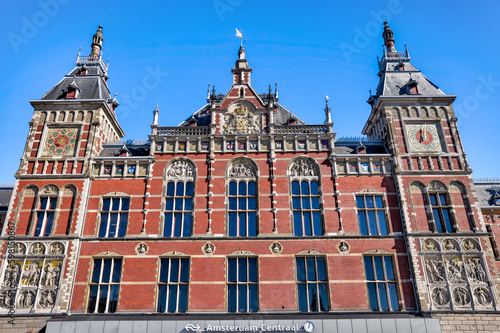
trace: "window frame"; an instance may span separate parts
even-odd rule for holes
[[[226,259],[226,288],[227,311],[230,313],[255,313],[259,312],[260,301],[259,284],[259,258],[256,256],[228,256]],[[244,285],[246,286],[246,290],[245,294],[246,300],[245,310],[240,310],[239,304],[240,298],[239,287]],[[246,278],[245,276],[246,281],[239,281],[240,277],[240,260],[245,260]],[[250,281],[250,267],[249,260],[255,260],[255,281]],[[250,309],[252,301],[251,299],[252,293],[250,286],[255,286],[256,308],[252,310]],[[233,289],[229,286],[236,286],[234,291],[235,295],[234,303],[235,311],[231,311],[231,302],[232,298],[230,289]],[[231,269],[231,260],[235,260],[235,281],[230,281],[232,275],[230,271]]]
[[[92,259],[92,269],[90,270],[88,287],[87,300],[86,313],[115,313],[119,307],[119,300],[122,278],[124,262],[124,257],[97,257]],[[99,312],[100,301],[100,296],[102,292],[101,286],[107,286],[107,294],[105,308],[105,312]],[[112,286],[118,286],[117,291],[116,305],[114,311],[109,311],[111,305],[110,298],[111,298]],[[103,275],[105,268],[105,260],[111,260],[111,266],[109,270],[109,282],[103,282]],[[99,275],[98,282],[93,282],[94,273],[96,262],[97,260],[101,260],[101,265]],[[94,310],[90,312],[92,287],[97,286],[97,292],[94,306]],[[115,264],[116,260],[120,260],[120,268],[118,276],[119,280],[117,283],[113,281],[114,276]]]
[[[385,194],[378,192],[371,192],[367,193],[355,193],[354,198],[356,212],[356,216],[358,224],[360,234],[366,236],[384,236],[392,234],[392,231],[388,211],[388,206]],[[370,222],[370,218],[368,212],[374,211],[376,234],[371,234]],[[386,235],[381,233],[381,225],[378,212],[382,212],[385,220]],[[361,212],[365,212],[365,227],[368,233],[364,234],[362,233],[362,229],[360,215]],[[368,207],[366,197],[371,197],[373,201],[373,207]],[[362,197],[364,207],[358,207],[358,197]],[[376,197],[380,197],[382,202],[382,207],[377,207]]]
[[[227,193],[226,197],[227,201],[226,207],[227,219],[227,236],[239,238],[246,237],[255,237],[259,236],[259,194],[257,178],[242,178],[230,177],[227,182]],[[255,213],[255,235],[249,236],[250,225],[249,220],[249,214]],[[236,214],[236,235],[231,235],[232,226],[231,218],[231,214]],[[245,235],[241,236],[241,231],[240,214],[245,214]],[[253,182],[255,186],[255,194],[251,195],[248,194],[249,183]],[[248,206],[249,199],[253,198],[255,201],[255,209],[249,209]],[[245,195],[239,195],[240,187],[240,183],[245,183]],[[231,183],[236,183],[236,195],[231,195]],[[241,210],[239,208],[239,203],[241,199],[244,199],[246,208]],[[231,199],[235,199],[237,208],[235,209],[231,209]]]
[[[160,257],[158,261],[158,272],[156,294],[156,313],[186,313],[189,309],[189,292],[191,272],[191,258],[187,256],[171,256],[169,257]],[[170,286],[176,286],[176,302],[175,311],[169,311],[170,292]],[[170,281],[172,269],[172,261],[178,258],[177,275],[177,281]],[[186,303],[184,312],[179,310],[181,299],[181,286],[185,286],[185,303]],[[167,281],[161,281],[162,277],[161,275],[164,260],[168,260],[168,264]],[[160,304],[161,300],[160,296],[161,290],[161,286],[166,286],[165,296],[164,311],[160,311]],[[182,260],[187,260],[187,281],[181,281],[182,275]]]
[[[324,211],[322,193],[322,186],[320,180],[320,176],[312,176],[310,177],[291,177],[289,182],[290,194],[290,210],[293,236],[298,237],[316,237],[325,235],[324,215]],[[297,235],[296,225],[294,213],[300,213],[301,217],[301,235]],[[309,212],[310,220],[310,225],[311,235],[306,235],[304,214]],[[315,225],[314,212],[319,213],[319,226],[321,229],[321,235],[315,235]],[[311,182],[316,182],[318,190],[318,194],[311,194]],[[302,183],[307,181],[308,190],[309,194],[306,195],[302,194]],[[297,181],[299,188],[299,194],[293,194],[293,183]],[[308,198],[310,208],[304,209],[303,207],[303,199]],[[312,208],[313,198],[318,198],[319,208]],[[294,208],[294,198],[298,198],[300,207],[299,209]]]
[[[328,257],[325,255],[298,255],[294,257],[296,277],[295,276],[296,284],[296,297],[299,312],[307,313],[322,312],[329,312],[331,309],[331,300],[329,280],[328,263]],[[315,285],[315,295],[317,300],[317,309],[312,311],[310,304],[310,292],[309,285]],[[326,299],[327,309],[321,310],[321,300],[319,285],[324,285],[326,290]],[[305,285],[306,302],[307,311],[301,310],[301,299],[300,295],[301,293],[299,285]],[[309,280],[309,276],[307,265],[308,258],[312,258],[314,261],[314,270],[315,280]],[[324,265],[325,280],[319,280],[318,273],[318,258],[322,258]],[[299,281],[299,271],[298,262],[299,258],[303,258],[304,262],[304,269],[303,273],[304,277],[304,281]]]
[[[103,196],[101,199],[99,213],[99,228],[97,228],[97,238],[121,238],[126,237],[128,228],[128,223],[130,219],[131,203],[132,203],[131,196],[125,195],[121,196]],[[110,227],[111,223],[111,214],[118,214],[118,219],[116,225],[115,235],[111,237],[109,235]],[[126,218],[124,229],[125,233],[123,236],[119,236],[119,232],[121,229],[121,224],[122,222],[121,215],[127,213],[127,220]],[[103,217],[105,213],[108,217],[106,223],[107,224],[105,236],[100,236],[101,230],[103,223]],[[118,211],[112,210],[114,200],[120,200],[119,207]],[[107,211],[104,211],[104,203],[106,199],[110,199],[109,208]],[[126,211],[122,210],[123,204],[123,199],[128,200],[128,208]]]
[[[454,233],[457,231],[455,218],[453,212],[453,207],[450,194],[448,190],[428,190],[426,198],[427,200],[427,204],[430,209],[430,213],[434,227],[435,232],[442,233]],[[448,216],[451,230],[447,230],[446,222],[445,218],[443,211],[447,211]],[[439,225],[440,225],[442,231],[438,231],[438,221],[436,221],[436,216],[433,212],[437,210],[440,221]],[[444,196],[446,203],[444,206],[441,201],[441,196]],[[436,205],[432,203],[432,197],[434,197],[436,201]]]
[[[43,194],[38,196],[36,203],[36,209],[34,218],[35,222],[33,226],[33,230],[32,235],[35,237],[44,237],[53,236],[58,213],[59,199],[59,193],[55,194]],[[51,225],[49,233],[46,233],[47,229],[47,222],[48,214],[52,214],[52,218]],[[39,214],[43,214],[44,217],[40,226],[40,232],[37,236],[37,232],[39,221]],[[46,208],[42,208],[44,198],[48,200]],[[55,207],[51,208],[53,200],[55,200]]]
[[[195,178],[183,179],[167,178],[165,182],[165,193],[163,197],[164,205],[162,212],[163,220],[161,227],[161,237],[174,238],[187,238],[192,237],[193,233],[195,206]],[[180,236],[175,236],[176,222],[176,214],[181,214]],[[170,222],[171,226],[170,235],[166,236],[165,234],[167,230],[167,219],[166,215],[169,213],[172,214]],[[185,215],[190,213],[189,230],[189,235],[184,236],[185,232],[186,222]],[[192,193],[190,196],[186,195],[186,189],[188,183],[192,184]],[[178,184],[183,183],[183,195],[177,195]],[[176,210],[176,200],[180,199],[182,200],[182,210]],[[173,195],[168,195],[168,190],[169,184],[174,184]],[[186,200],[188,200],[191,199],[191,210],[186,210],[185,207]],[[172,209],[167,209],[168,200],[172,200]]]
[[[363,260],[364,274],[367,292],[367,300],[371,311],[378,312],[390,312],[401,311],[401,295],[399,285],[399,280],[397,272],[397,267],[395,259],[395,256],[389,253],[383,254],[363,254]],[[380,283],[384,285],[386,300],[388,306],[388,310],[382,310],[379,288]],[[369,284],[373,284],[375,287],[375,294],[378,310],[371,309],[372,304],[371,300]],[[377,276],[377,271],[375,259],[377,257],[381,258],[383,277],[380,281]],[[388,258],[391,262],[392,272],[394,276],[394,280],[390,280],[387,276],[388,274],[384,258]],[[399,309],[393,309],[393,301],[391,298],[389,284],[393,284],[396,298],[396,303]],[[366,262],[367,258],[370,258],[371,262],[371,273],[373,276],[373,280],[369,280]]]

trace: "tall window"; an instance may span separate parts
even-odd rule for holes
[[[164,217],[164,224],[163,237],[191,237],[192,223],[193,197],[193,182],[188,182],[178,181],[176,182],[169,182],[167,186],[166,203]]]
[[[388,233],[387,223],[385,215],[385,211],[382,196],[378,195],[358,195],[356,197],[357,211],[361,235],[387,235]]]
[[[291,182],[292,194],[292,206],[294,229],[295,236],[310,236],[314,235],[317,236],[323,234],[321,219],[320,200],[319,193],[318,182],[314,180],[310,181],[306,180],[302,180],[301,182],[295,180]]]
[[[392,258],[391,256],[365,256],[364,261],[370,309],[374,311],[398,311],[399,309],[397,290],[397,285]]]
[[[229,184],[229,207],[228,211],[229,215],[229,236],[257,236],[256,209],[256,185],[255,181],[251,181],[247,182],[242,180],[240,181],[231,181]]]
[[[328,283],[326,265],[324,257],[297,257],[296,261],[297,283],[298,287],[299,311],[307,312],[329,311],[328,298]]]
[[[228,258],[228,312],[254,312],[258,311],[258,282],[257,278],[258,274],[257,265],[257,258]]]
[[[35,228],[34,236],[41,236],[39,235],[48,236],[51,234],[53,222],[54,222],[55,210],[57,206],[57,196],[40,196],[39,208],[37,211],[37,220]]]
[[[429,197],[433,216],[437,232],[443,233],[448,232],[453,232],[450,210],[451,206],[448,196],[446,192],[430,192]]]
[[[88,307],[88,313],[113,313],[117,310],[120,282],[121,276],[122,262],[122,258],[113,258],[111,259],[94,259],[94,264],[90,287],[90,291]]]
[[[112,197],[113,198],[104,198],[101,213],[101,220],[99,232],[99,237],[124,237],[126,234],[127,225],[130,199],[126,198]]]
[[[162,258],[160,265],[159,287],[158,296],[158,305],[157,310],[158,312],[181,313],[186,312],[187,308],[189,275],[189,258]]]

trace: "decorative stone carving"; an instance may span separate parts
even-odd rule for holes
[[[486,282],[486,274],[482,266],[481,261],[479,258],[467,258],[469,259],[465,259],[465,268],[467,272],[467,275],[470,281],[477,283],[482,283]]]
[[[344,253],[349,251],[350,250],[350,246],[346,241],[342,241],[340,242],[339,243],[338,248],[340,252]]]
[[[60,243],[55,243],[51,245],[50,250],[49,252],[54,255],[60,255],[64,254],[64,245],[63,245]]]
[[[290,167],[290,173],[292,177],[303,177],[318,176],[318,170],[316,165],[314,161],[308,158],[301,158],[295,160]]]
[[[207,243],[206,242],[202,248],[202,251],[206,254],[213,254],[215,251],[215,247],[212,243],[208,242]]]
[[[440,260],[434,259],[426,259],[425,262],[426,270],[428,275],[428,279],[430,283],[441,283],[445,282],[444,268],[442,263]]]
[[[163,254],[161,255],[164,256],[188,256],[185,252],[177,251],[169,251]]]
[[[229,254],[230,255],[257,255],[253,252],[244,250],[238,250],[240,251],[235,251]]]
[[[53,185],[46,185],[42,190],[42,194],[56,194],[58,193],[58,189],[57,186]]]
[[[239,160],[232,162],[232,163],[229,169],[228,176],[231,178],[255,178],[256,176],[256,171],[254,166],[250,163],[244,160]]]
[[[142,254],[142,255],[146,254],[149,249],[147,245],[145,243],[141,243],[136,246],[136,250],[137,254]]]
[[[442,183],[438,181],[431,181],[428,185],[428,190],[431,191],[447,191],[447,190],[446,186]]]
[[[474,298],[476,303],[481,305],[482,306],[486,306],[491,304],[492,302],[492,298],[490,293],[489,290],[484,287],[477,287],[476,289],[475,287],[473,294],[474,294]]]
[[[465,241],[464,239],[462,246],[464,250],[469,251],[477,251],[477,247],[474,241],[470,239],[466,239]]]
[[[24,268],[24,269],[21,282],[23,286],[31,286],[35,287],[37,286],[42,273],[42,261],[26,261]]]
[[[470,296],[466,288],[460,287],[458,287],[453,290],[453,295],[454,303],[457,305],[461,306],[465,306],[469,304],[470,302]]]
[[[298,255],[323,255],[323,253],[316,250],[306,250],[299,252]]]
[[[30,250],[30,253],[36,255],[40,255],[45,253],[45,247],[42,243],[36,242],[38,243],[33,244]]]
[[[97,256],[121,256],[121,255],[115,252],[109,251],[106,251],[102,252],[96,255]]]
[[[247,106],[243,105],[237,105],[232,111],[225,116],[224,121],[223,132],[226,134],[256,134],[260,133],[259,118],[251,112]]]
[[[1,292],[0,293],[0,308],[6,309],[10,309],[12,304],[14,303],[15,290],[6,290]]]
[[[26,188],[25,188],[23,192],[23,196],[26,197],[34,197],[38,191],[38,188],[34,186],[30,186]]]
[[[455,241],[448,239],[443,242],[443,249],[448,251],[452,251],[457,249],[457,247]]]
[[[16,243],[14,246],[14,254],[16,255],[20,255],[25,254],[26,250],[26,246],[22,243]]]
[[[5,271],[4,278],[2,285],[2,287],[18,286],[17,285],[22,269],[22,264],[19,262],[15,262],[11,261],[7,266]]]
[[[276,254],[281,253],[283,248],[281,244],[278,242],[273,242],[269,248],[271,252],[271,253]]]
[[[38,303],[39,307],[43,309],[47,309],[53,307],[55,303],[56,297],[56,291],[54,290],[42,290],[40,294],[39,302]]]
[[[448,280],[453,283],[463,283],[465,282],[465,278],[464,269],[462,264],[464,264],[458,259],[460,258],[451,258],[453,259],[448,259],[445,261],[447,270]]]
[[[434,240],[428,239],[423,242],[423,250],[426,251],[435,251],[439,250],[439,248],[436,241]]]
[[[374,250],[370,250],[365,253],[367,254],[391,254],[390,252],[385,250],[379,249],[372,249]]]
[[[56,286],[58,285],[62,267],[62,262],[60,261],[53,261],[49,262],[46,262],[44,273],[41,284],[44,286]]]
[[[432,294],[432,299],[435,304],[439,306],[443,306],[448,304],[449,302],[449,294],[447,290],[445,288],[441,287],[437,287],[433,289]]]
[[[34,303],[35,299],[35,291],[29,290],[25,290],[20,293],[19,298],[17,304],[20,309],[26,309],[32,307]]]
[[[184,160],[175,160],[169,167],[167,171],[167,177],[172,178],[180,178],[184,179],[189,178],[194,178],[194,168],[191,163],[188,162]]]

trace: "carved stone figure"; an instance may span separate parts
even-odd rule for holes
[[[59,243],[55,243],[51,248],[51,253],[55,255],[58,255],[63,253],[64,249],[63,245]]]
[[[282,250],[282,245],[280,243],[276,242],[275,242],[273,244],[272,242],[271,248],[270,246],[272,253],[276,254],[281,252]]]
[[[449,296],[448,292],[445,288],[439,287],[435,288],[434,287],[432,294],[432,299],[436,305],[442,306],[448,304],[449,302]]]
[[[224,122],[223,130],[225,134],[256,134],[260,132],[258,121],[258,119],[246,106],[242,105],[238,105],[235,109],[226,116]]]
[[[440,282],[444,282],[443,272],[442,274],[443,268],[442,264],[443,263],[438,260],[428,259],[430,260],[426,260],[426,267],[428,274],[429,282],[431,283]]]
[[[234,162],[233,162],[229,170],[229,177],[232,178],[255,178],[255,168],[249,163],[245,161],[236,161]]]
[[[30,290],[25,290],[21,292],[21,293],[18,300],[18,307],[22,309],[24,309],[32,307],[35,300],[35,292]]]
[[[0,292],[0,308],[10,309],[13,302],[15,295],[15,291],[13,290],[7,290]]]
[[[454,296],[454,300],[456,304],[464,306],[470,303],[470,298],[468,293],[466,289],[462,287],[456,287],[453,292]]]
[[[24,254],[26,249],[26,246],[24,244],[20,243],[16,243],[14,246],[14,250],[15,254]]]
[[[194,170],[192,166],[189,162],[181,160],[177,160],[172,163],[169,168],[167,172],[167,177],[178,178],[193,178],[194,176]]]
[[[444,243],[444,248],[447,250],[452,251],[450,250],[455,250],[456,248],[456,247],[453,241],[449,240],[446,240]]]
[[[136,249],[138,254],[145,254],[148,250],[148,248],[146,244],[142,243],[140,243],[137,247]]]
[[[436,245],[434,241],[432,240],[426,240],[423,245],[423,248],[428,251],[432,251],[436,249]]]
[[[486,282],[486,274],[481,264],[481,260],[479,258],[475,258],[471,260],[474,262],[475,266],[474,268],[475,272],[476,280],[479,282]]]
[[[489,305],[491,302],[491,296],[489,292],[486,288],[482,287],[477,287],[474,291],[475,299],[477,303],[483,306]]]
[[[2,287],[17,286],[21,270],[21,264],[17,263],[13,263],[12,265],[8,265],[5,272],[4,279],[3,284],[2,282]]]
[[[61,263],[54,264],[50,262],[48,262],[45,267],[45,272],[44,277],[42,280],[42,285],[47,286],[57,286],[59,279],[61,271]]]
[[[463,245],[464,249],[469,250],[467,251],[475,250],[476,248],[474,244],[474,242],[473,242],[469,239],[468,239],[464,241]]]
[[[349,251],[350,246],[349,245],[347,242],[343,241],[342,240],[339,244],[339,248],[340,252],[345,252]]]
[[[42,308],[46,309],[51,307],[54,305],[56,298],[56,291],[54,290],[44,290],[40,293],[40,297],[38,305]]]
[[[214,245],[210,243],[206,243],[203,247],[203,249],[204,253],[209,254],[214,253],[215,249]]]
[[[43,254],[45,252],[45,248],[43,244],[39,243],[35,243],[32,247],[31,249],[31,253],[36,255]]]
[[[440,182],[436,181],[433,181],[429,183],[428,188],[429,191],[447,191],[447,189],[445,185]]]
[[[28,286],[37,286],[41,275],[42,269],[39,262],[35,261],[33,261],[33,262],[26,266],[25,265],[24,272],[22,278],[22,284]]]
[[[465,282],[465,279],[463,275],[463,268],[459,262],[453,259],[449,259],[445,261],[446,263],[449,281],[455,283]]]
[[[302,158],[294,161],[290,169],[291,175],[293,177],[299,177],[318,176],[318,172],[317,168],[315,164],[312,160],[306,158]]]

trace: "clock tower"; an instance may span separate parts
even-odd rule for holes
[[[494,258],[489,246],[485,226],[477,202],[477,197],[471,177],[472,172],[463,149],[452,104],[457,96],[445,94],[412,64],[407,47],[403,53],[396,50],[393,32],[384,21],[384,53],[379,62],[379,83],[375,93],[371,94],[367,102],[371,105],[371,113],[362,133],[369,137],[382,140],[392,156],[394,167],[394,176],[402,215],[403,231],[412,265],[419,304],[422,310],[441,311],[460,308],[470,310],[481,308],[481,302],[468,302],[482,287],[473,280],[459,279],[453,276],[453,267],[467,272],[489,266],[485,263]],[[471,259],[462,257],[471,247],[469,243],[475,243],[474,248],[484,252]],[[497,274],[496,267],[492,265],[489,277]],[[489,295],[495,293],[491,287],[487,287]],[[447,256],[446,251],[454,251],[453,256]],[[481,282],[491,284],[491,277]]]

